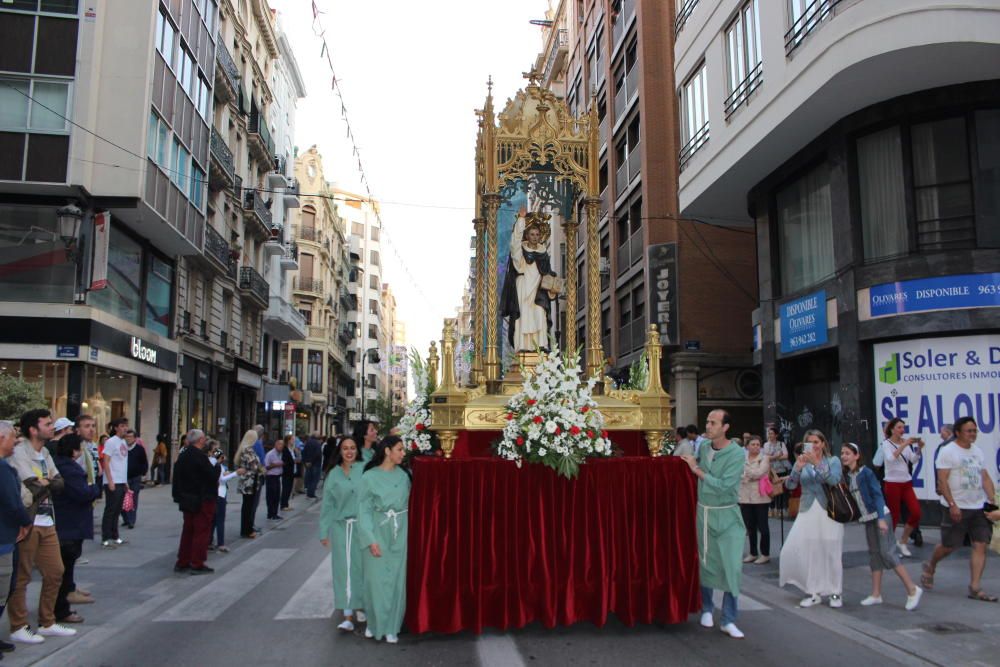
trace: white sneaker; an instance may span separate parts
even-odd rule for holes
[[[9,638],[13,641],[28,644],[39,644],[45,641],[44,637],[40,636],[28,626],[24,626],[16,631],[11,633]]]
[[[707,628],[712,628],[714,624],[712,612],[706,612],[701,613],[700,622],[700,626]]]
[[[724,633],[735,639],[743,639],[745,635],[738,628],[734,623],[728,623],[721,626],[720,630]]]
[[[385,641],[390,644],[394,644],[398,643],[398,639],[397,635],[391,634],[387,634],[385,637]]]
[[[879,605],[883,604],[883,598],[880,596],[875,596],[869,595],[860,602],[860,605],[865,607]]]
[[[38,634],[45,636],[64,637],[74,636],[78,633],[75,629],[67,627],[58,623],[53,623],[52,625],[45,627],[39,627]]]
[[[804,608],[812,607],[818,604],[821,604],[822,600],[821,595],[815,594],[805,598],[801,600],[798,606]]]
[[[106,549],[113,549],[117,546],[113,540],[105,540],[103,541],[102,542],[102,547]]]
[[[829,601],[829,606],[832,608],[841,608],[843,605],[843,601],[840,595],[835,594],[830,596]]]
[[[766,564],[770,562],[770,558],[771,557],[762,555],[755,560],[754,563],[759,565],[762,564]]]
[[[121,545],[129,542],[128,541],[128,540],[124,538],[118,538],[112,541],[117,545]]]
[[[917,608],[923,593],[923,589],[919,586],[915,586],[915,592],[911,595],[907,596],[905,607],[906,611],[911,611]]]
[[[336,627],[341,630],[351,632],[354,630],[354,624],[349,620],[345,620]]]
[[[749,563],[753,563],[756,559],[757,557],[753,555],[748,555],[744,557],[742,562],[746,564]]]
[[[355,619],[360,623],[364,623],[368,620],[366,614],[362,611],[356,611],[354,615]]]
[[[912,557],[912,553],[908,548],[906,544],[901,543],[897,543],[898,548],[902,556],[907,557]]]
[[[364,634],[365,638],[373,638],[374,636],[370,629],[366,628]]]

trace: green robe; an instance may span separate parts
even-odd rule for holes
[[[398,466],[390,472],[377,467],[366,472],[363,476],[359,523],[363,543],[365,547],[364,564],[365,593],[368,628],[377,640],[387,635],[399,633],[405,610],[406,565],[408,524],[407,513],[411,482],[408,474]],[[374,543],[380,546],[381,557],[375,558],[367,547]]]
[[[698,541],[701,585],[739,595],[741,581],[743,548],[746,537],[745,528],[738,503],[738,493],[745,460],[744,450],[735,442],[716,452],[708,442],[700,446],[698,464],[706,474],[698,483],[697,532]]]
[[[366,449],[362,447],[360,450],[361,458],[361,463],[367,463],[373,458],[374,452],[374,446]]]
[[[349,474],[345,475],[340,465],[332,468],[327,475],[324,484],[320,518],[320,539],[329,539],[333,577],[334,606],[338,609],[361,609],[365,608],[363,570],[364,554],[366,550],[357,521],[363,489],[362,476],[363,464],[357,463],[351,466]]]

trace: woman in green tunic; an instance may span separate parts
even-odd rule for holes
[[[372,460],[378,438],[378,432],[374,423],[369,420],[362,420],[355,423],[352,435],[353,440],[357,443],[360,448],[360,460],[366,464]]]
[[[682,456],[698,479],[696,521],[699,556],[702,605],[701,626],[713,627],[713,593],[716,588],[725,591],[720,629],[731,637],[739,639],[744,636],[735,624],[738,613],[737,602],[741,586],[743,545],[745,537],[745,527],[738,504],[739,488],[745,461],[745,453],[737,442],[729,440],[727,433],[730,421],[729,414],[723,410],[715,410],[709,413],[706,424],[706,434],[711,441],[701,444],[697,459],[689,455]]]
[[[354,617],[359,622],[365,622],[364,605],[364,584],[362,572],[364,546],[358,532],[357,525],[362,489],[362,465],[358,460],[358,446],[351,437],[343,437],[327,467],[321,508],[319,536],[322,544],[332,550],[331,559],[333,582],[334,606],[343,610],[344,620],[337,628],[349,632],[354,630]]]
[[[365,466],[359,521],[362,539],[367,548],[364,559],[365,598],[367,602],[368,622],[365,637],[383,638],[389,643],[396,643],[405,610],[406,565],[407,545],[407,513],[411,482],[409,474],[401,465],[406,452],[399,436],[389,436],[377,445],[373,459]]]

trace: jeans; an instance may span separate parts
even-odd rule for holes
[[[64,619],[72,613],[67,597],[75,588],[74,575],[75,564],[81,555],[83,539],[60,542],[60,551],[64,568],[61,585],[59,589],[55,603],[54,611],[57,621]]]
[[[119,539],[119,533],[118,529],[119,525],[118,519],[122,512],[122,504],[125,496],[126,484],[115,484],[114,492],[107,486],[104,487],[105,495],[105,506],[102,518],[102,528],[101,526],[102,541]]]
[[[127,487],[133,491],[134,509],[128,512],[123,511],[121,515],[127,525],[134,527],[136,522],[139,494],[143,487],[141,477],[128,478]]]
[[[204,566],[207,559],[207,549],[214,520],[216,505],[215,499],[204,500],[197,512],[183,512],[183,527],[175,567],[187,567],[200,568]]]
[[[321,468],[315,463],[314,463],[305,468],[304,475],[305,490],[308,498],[316,498],[316,491],[320,478]]]
[[[216,535],[216,546],[225,546],[225,519],[227,503],[227,499],[219,496],[216,500],[216,510],[214,524]]]
[[[724,593],[723,599],[722,616],[719,626],[724,626],[730,623],[735,623],[738,616],[737,599],[733,594],[728,591]],[[702,600],[702,613],[714,611],[713,589],[701,586]]]
[[[277,519],[281,492],[281,484],[282,478],[278,475],[270,475],[266,477],[266,493],[267,515],[268,519]]]

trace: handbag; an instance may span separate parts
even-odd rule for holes
[[[122,511],[126,512],[130,512],[135,510],[135,495],[133,490],[129,488],[126,490],[122,506]]]
[[[770,497],[773,495],[773,485],[770,479],[769,475],[765,475],[758,479],[758,488],[760,495]]]
[[[824,491],[827,501],[827,515],[833,520],[839,523],[850,523],[858,521],[861,515],[858,505],[846,482],[842,482],[836,485],[824,485]]]
[[[786,492],[784,487],[786,478],[780,476],[772,470],[769,474],[771,485],[771,491],[768,495],[773,498],[783,495]]]

